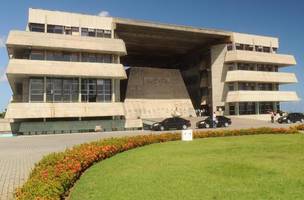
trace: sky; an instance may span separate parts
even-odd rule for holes
[[[0,111],[5,109],[11,98],[12,93],[8,83],[4,74],[8,61],[8,57],[5,45],[6,38],[10,30],[25,30],[28,14],[28,7],[75,12],[87,14],[118,17],[153,21],[167,23],[217,29],[278,37],[280,42],[279,53],[290,54],[294,55],[297,61],[297,66],[283,68],[279,71],[296,73],[298,80],[298,84],[284,85],[280,87],[281,90],[292,91],[296,91],[301,99],[304,99],[304,0],[298,0],[236,0],[148,0],[80,0],[8,0],[10,1],[1,0],[0,15]],[[299,111],[304,112],[304,101],[294,103],[283,103],[282,106],[285,111]]]

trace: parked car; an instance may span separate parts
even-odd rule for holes
[[[190,121],[179,117],[173,117],[171,118],[167,118],[160,122],[154,123],[151,128],[153,130],[160,131],[172,129],[178,129],[176,130],[186,129],[191,126],[191,125]]]
[[[278,123],[293,123],[300,122],[304,123],[304,114],[302,113],[290,113],[286,115],[279,118],[278,118],[277,122],[278,120]]]
[[[231,119],[224,116],[217,116],[216,119],[217,119],[216,122],[216,127],[227,127],[232,124],[232,123]],[[197,128],[208,128],[213,127],[213,121],[211,117],[207,117],[206,119],[200,121],[196,123]]]

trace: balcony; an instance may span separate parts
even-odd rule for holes
[[[115,102],[111,103],[11,103],[8,105],[7,112],[5,117],[9,119],[16,119],[39,118],[56,118],[77,117],[85,117],[118,116],[123,116],[124,112],[123,103],[118,102],[114,103]]]
[[[241,81],[248,82],[255,82],[274,83],[296,83],[298,82],[296,77],[294,73],[274,72],[251,71],[243,70],[237,70],[235,71],[228,71],[227,74],[225,83],[226,82],[243,82]]]
[[[39,75],[48,76],[57,76],[80,77],[96,77],[105,78],[126,79],[127,77],[124,67],[120,64],[108,63],[100,63],[78,62],[51,61],[39,60],[13,59],[10,59],[7,70],[7,74],[9,79],[13,76],[35,76]]]
[[[226,102],[275,102],[279,102],[294,101],[298,101],[300,100],[296,93],[297,92],[289,91],[229,91],[227,95]]]
[[[282,66],[296,65],[296,61],[294,57],[295,56],[282,54],[267,53],[251,51],[235,50],[231,51],[227,51],[226,55],[225,60],[226,63],[233,62],[244,62],[251,63],[249,62],[256,63],[274,64]]]
[[[71,35],[67,35],[48,33],[43,33],[23,31],[10,31],[7,41],[7,48],[22,47],[32,47],[44,49],[67,50],[72,50],[86,52],[97,52],[113,54],[118,55],[126,55],[126,50],[125,43],[120,39],[105,38],[87,37],[75,36]]]

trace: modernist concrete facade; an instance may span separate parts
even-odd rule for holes
[[[279,43],[278,38],[225,31],[181,26],[109,17],[103,17],[72,13],[34,9],[30,9],[26,31],[17,31],[13,30],[9,33],[6,45],[10,59],[7,68],[7,77],[13,92],[13,96],[7,110],[6,118],[13,119],[17,125],[16,132],[23,132],[19,129],[29,123],[45,124],[58,121],[86,123],[96,121],[96,126],[104,120],[119,120],[125,124],[125,128],[140,127],[144,119],[168,117],[177,112],[184,117],[195,116],[195,109],[204,109],[210,112],[216,111],[220,114],[244,117],[260,118],[270,110],[278,110],[280,102],[300,100],[294,91],[279,91],[279,84],[289,84],[298,82],[295,74],[279,72],[280,68],[297,64],[292,55],[278,53]]]

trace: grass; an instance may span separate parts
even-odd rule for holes
[[[176,200],[213,199],[242,199],[246,200],[253,199],[304,199],[304,135],[264,135],[233,137],[198,139],[191,142],[171,142],[159,144],[155,144],[121,153],[111,158],[96,164],[86,171],[75,185],[70,194],[71,200],[96,199],[107,200],[111,199],[120,200],[165,200],[172,199]]]

